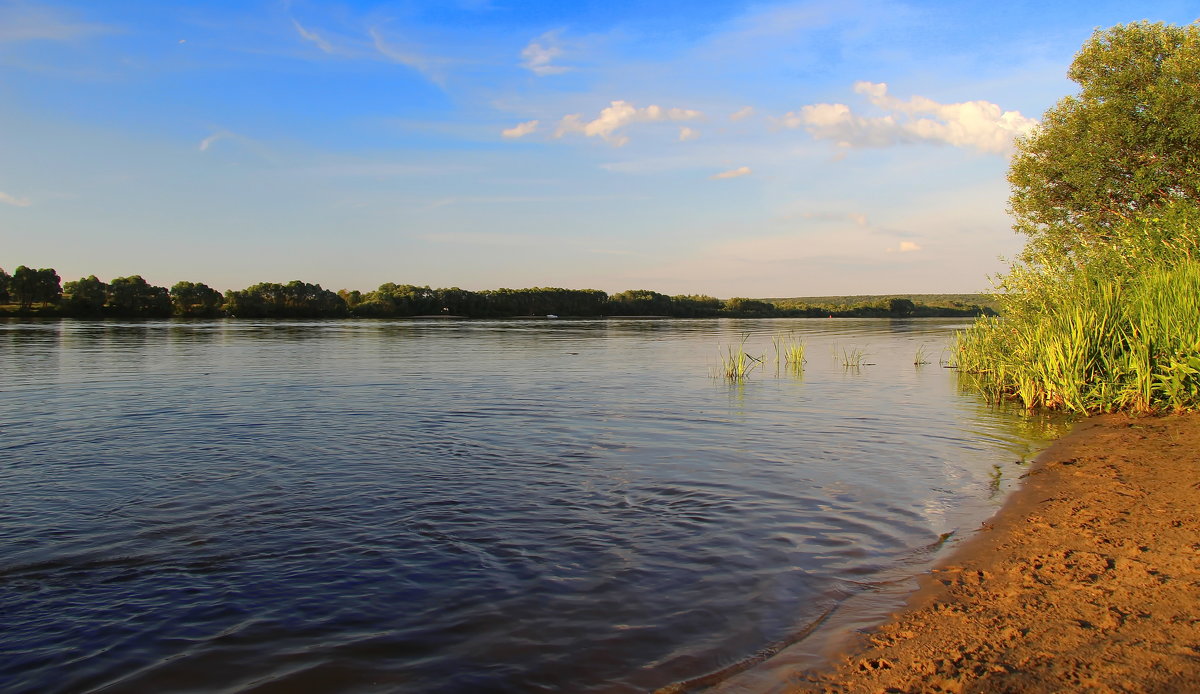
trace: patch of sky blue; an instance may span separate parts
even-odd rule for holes
[[[602,31],[618,27],[638,27],[646,30],[689,31],[702,31],[704,27],[716,25],[742,13],[751,3],[696,0],[657,0],[651,3],[640,0],[588,0],[581,2],[564,2],[553,0],[535,0],[517,3],[493,2],[478,10],[464,10],[462,6],[438,2],[424,4],[420,15],[430,21],[463,22],[482,25],[536,28],[543,25],[562,25],[568,27],[586,27],[588,31]],[[375,3],[359,3],[364,10],[369,8]]]

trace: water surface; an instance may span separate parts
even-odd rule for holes
[[[0,679],[11,692],[255,691],[424,692],[644,691],[727,667],[792,637],[831,606],[900,567],[921,571],[941,533],[973,527],[992,512],[1045,432],[1037,422],[985,407],[937,363],[958,320],[707,320],[49,323],[0,322]],[[720,350],[743,336],[768,365],[741,385],[713,377]],[[769,337],[791,332],[807,342],[808,362],[801,376],[775,367]],[[844,368],[834,354],[863,349],[868,367]],[[922,345],[933,364],[912,364]]]

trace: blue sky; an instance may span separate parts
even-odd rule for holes
[[[0,267],[55,267],[64,280],[139,274],[161,286],[188,279],[231,290],[256,282],[300,279],[332,288],[372,289],[384,282],[476,289],[545,286],[741,296],[981,291],[1023,244],[1007,218],[1005,171],[1012,137],[1027,130],[1059,98],[1076,90],[1064,74],[1074,54],[1095,28],[1144,19],[1184,24],[1200,17],[1199,2],[650,2],[318,2],[305,0],[52,2],[0,0]]]

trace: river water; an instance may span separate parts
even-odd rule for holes
[[[988,407],[958,387],[955,373],[939,364],[959,320],[613,320],[252,322],[2,322],[0,334],[0,678],[8,692],[637,692],[725,669],[795,636],[832,607],[883,577],[926,569],[942,533],[970,530],[990,514],[1055,425]],[[743,340],[766,364],[739,385],[714,376],[721,351]],[[770,338],[791,333],[808,347],[802,375],[776,365]],[[858,369],[841,363],[855,349],[866,353]],[[914,365],[918,348],[933,363]]]

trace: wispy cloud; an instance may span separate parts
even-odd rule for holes
[[[0,191],[0,202],[17,207],[29,207],[32,203],[28,197],[16,197],[7,193]]]
[[[729,115],[729,119],[736,122],[752,116],[755,112],[754,108],[750,106],[746,106]]]
[[[511,128],[500,131],[503,138],[519,138],[535,132],[539,125],[539,120],[533,120],[521,123]]]
[[[787,113],[779,122],[787,128],[805,128],[813,137],[835,141],[840,147],[888,147],[900,144],[925,142],[943,144],[997,154],[1010,152],[1014,138],[1027,132],[1038,124],[1035,119],[1025,117],[1019,111],[1004,111],[996,104],[980,100],[949,104],[943,104],[921,96],[903,100],[890,96],[886,84],[861,81],[854,85],[855,92],[865,96],[872,105],[886,112],[883,116],[858,116],[848,105],[823,103],[803,106],[799,111]]]
[[[584,121],[581,114],[572,114],[562,118],[555,133],[555,138],[560,138],[569,133],[580,133],[587,137],[600,137],[615,146],[622,146],[628,142],[628,137],[618,131],[631,124],[664,121],[688,121],[702,118],[704,114],[695,110],[676,108],[665,109],[655,105],[639,108],[626,101],[619,100],[613,102],[591,121]]]
[[[445,76],[437,61],[414,51],[409,51],[402,50],[388,43],[381,34],[377,27],[371,27],[368,31],[377,52],[389,60],[406,66],[416,71],[440,86],[444,86]]]
[[[569,67],[553,64],[554,60],[564,53],[558,38],[559,31],[555,30],[546,33],[530,42],[521,52],[522,61],[521,66],[540,76],[545,76],[564,73],[570,71]]]
[[[679,141],[689,141],[698,138],[700,135],[699,131],[686,126],[682,126],[679,131]]]
[[[741,166],[741,167],[716,174],[710,177],[710,179],[715,180],[727,179],[739,177],[751,174],[752,172],[751,168],[747,166]]]
[[[220,140],[234,137],[233,133],[226,131],[218,131],[203,139],[198,145],[198,151],[205,152],[215,143]]]
[[[330,42],[323,38],[314,31],[310,31],[300,24],[297,20],[293,19],[292,21],[295,28],[299,35],[304,39],[313,43],[323,52],[329,54],[334,54],[336,51]]]
[[[0,2],[0,41],[20,41],[37,40],[68,41],[94,34],[111,33],[116,29],[101,24],[79,21],[69,14],[54,8],[33,4],[19,0],[10,0],[6,2]]]

